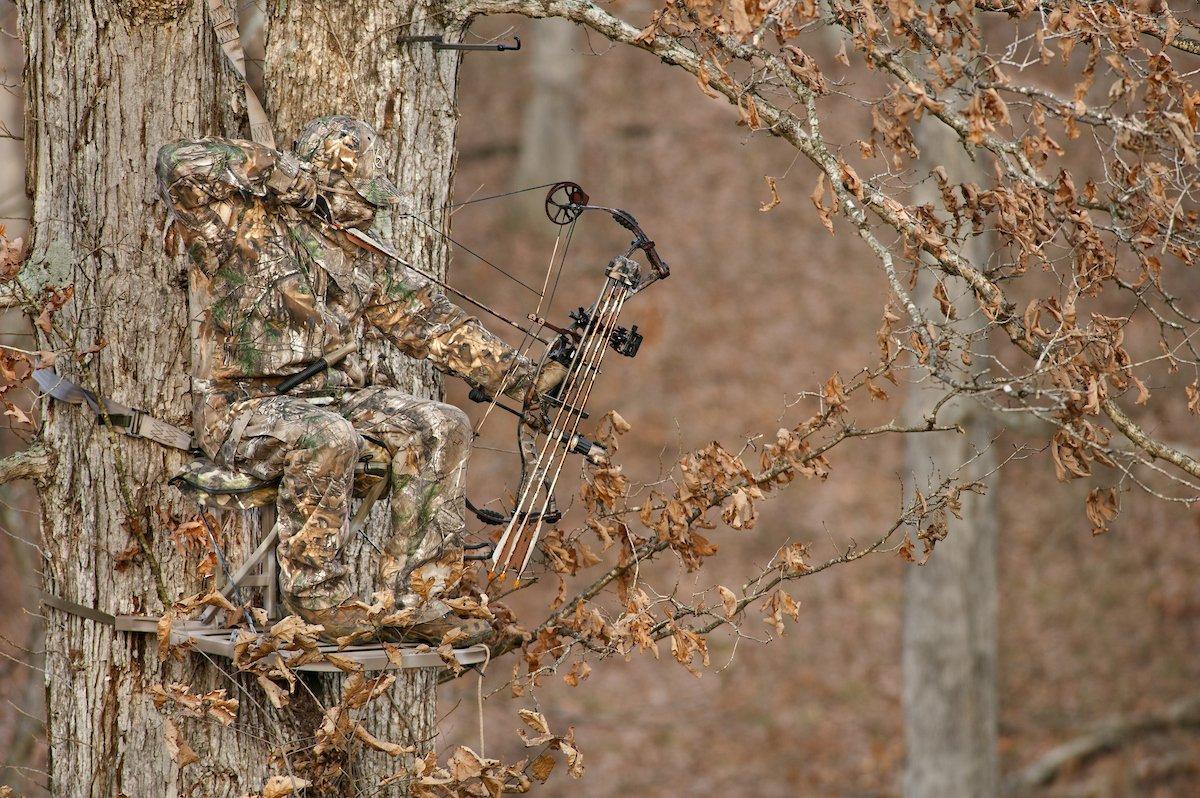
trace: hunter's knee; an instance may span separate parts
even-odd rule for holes
[[[430,421],[436,438],[444,448],[461,449],[465,450],[469,447],[473,434],[471,423],[466,413],[461,408],[451,405],[442,404],[434,406]]]
[[[349,420],[331,414],[329,418],[323,420],[304,433],[297,442],[298,447],[333,466],[349,467],[358,460],[363,448],[362,438]]]

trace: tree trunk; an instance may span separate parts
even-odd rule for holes
[[[231,82],[201,0],[21,0],[21,27],[26,49],[28,187],[33,196],[34,256],[20,279],[33,295],[71,285],[75,294],[53,318],[53,332],[40,332],[40,348],[60,350],[58,372],[101,394],[182,426],[190,426],[190,356],[185,260],[164,255],[165,212],[154,183],[154,156],[164,142],[204,135],[246,135],[239,88]],[[273,711],[253,682],[227,673],[228,666],[191,654],[160,662],[155,640],[47,608],[47,694],[51,792],[56,796],[238,796],[257,791],[272,773],[291,773],[295,758],[279,754],[309,746],[323,705],[335,702],[342,679],[305,680],[318,688],[310,700],[303,689],[287,710]],[[184,454],[148,441],[117,436],[77,407],[47,404],[42,434],[53,461],[41,493],[47,591],[112,614],[162,614],[167,602],[200,589],[195,569],[203,551],[180,555],[169,535],[172,523],[197,514],[165,481],[183,463]],[[412,17],[434,16],[425,5],[348,2],[291,3],[273,5],[270,86],[282,144],[288,143],[302,117],[336,111],[359,114],[381,126],[395,149],[394,170],[417,209],[434,209],[430,222],[443,225],[452,168],[457,57],[424,44],[397,49],[393,39]],[[167,681],[189,684],[194,694],[223,687],[240,702],[237,719],[229,728],[208,719],[176,719],[183,737],[200,758],[181,770],[166,752],[163,718],[152,705],[146,688]],[[427,748],[433,739],[435,671],[404,671],[387,705],[362,720],[378,736]],[[400,223],[396,239],[419,265],[443,273],[447,254],[441,237],[415,224]],[[429,371],[380,356],[378,370],[414,392],[432,395],[438,388]],[[395,772],[403,763],[369,758],[347,763],[347,777],[362,786]],[[226,523],[231,555],[249,547],[256,523]],[[372,795],[405,795],[404,784]],[[365,554],[356,549],[364,575],[370,571]],[[79,360],[69,353],[100,347]]]
[[[155,187],[154,162],[159,145],[184,137],[238,131],[234,86],[226,80],[203,3],[180,0],[75,2],[71,0],[22,0],[21,27],[26,50],[27,184],[33,198],[34,250],[20,281],[32,295],[72,286],[74,295],[53,318],[53,330],[39,329],[39,348],[60,351],[56,369],[85,387],[179,425],[190,426],[190,358],[184,261],[164,255],[165,210]],[[233,680],[195,656],[161,662],[153,636],[115,632],[111,627],[47,607],[46,676],[51,793],[56,796],[239,795],[258,788],[269,773],[268,756],[280,736],[273,717],[261,711]],[[197,513],[165,484],[185,455],[152,442],[118,436],[75,406],[47,404],[42,432],[53,465],[41,491],[46,590],[71,601],[114,614],[162,614],[166,602],[197,590],[196,566],[203,552],[180,556],[169,536],[171,524]],[[146,688],[172,680],[189,684],[194,693],[222,687],[242,701],[237,723],[229,728],[204,720],[180,721],[181,734],[202,759],[181,771],[164,750],[164,721],[152,704]],[[78,359],[72,353],[99,347]]]
[[[580,145],[577,96],[579,92],[580,54],[575,51],[579,37],[577,26],[565,19],[546,19],[535,22],[527,67],[531,92],[524,109],[522,133],[513,187],[519,188],[564,180],[581,180],[579,151]],[[545,212],[540,194],[534,193],[531,198],[518,198],[514,205],[529,223],[537,222],[536,229],[544,229]]]
[[[902,652],[904,682],[903,693],[906,758],[903,789],[906,798],[985,798],[998,794],[996,673],[996,534],[995,501],[990,489],[986,495],[963,494],[963,520],[950,518],[950,531],[924,566],[910,566],[906,575]],[[938,482],[981,451],[963,478],[980,478],[996,465],[990,446],[995,427],[989,414],[969,399],[958,397],[939,412],[939,423],[959,423],[967,434],[906,435],[910,498],[914,486],[929,495],[925,485]],[[938,162],[946,167],[952,181],[970,180],[979,167],[966,159],[956,141],[927,124],[918,129],[918,144],[928,157],[918,174],[924,175]],[[933,385],[928,389],[914,385],[906,400],[906,415],[917,424],[946,389]],[[931,319],[942,319],[938,304],[930,298],[932,286],[923,275],[913,294]],[[981,268],[991,254],[988,235],[973,238],[962,254]],[[957,305],[959,318],[969,319],[977,310],[961,284],[947,284],[950,298],[963,294]],[[915,190],[914,203],[937,202],[938,193],[932,177]],[[978,364],[986,340],[972,347]],[[946,358],[959,358],[959,352],[949,352]]]
[[[429,42],[397,44],[398,36],[442,33],[449,42],[461,38],[462,26],[450,26],[436,5],[422,0],[318,0],[273,4],[268,21],[265,70],[266,104],[276,126],[276,139],[283,146],[295,138],[306,123],[317,116],[336,113],[352,115],[373,123],[390,146],[391,172],[410,205],[395,215],[391,240],[417,268],[445,277],[449,255],[445,239],[434,230],[449,232],[449,204],[454,162],[458,115],[456,99],[459,57],[455,51],[435,51]],[[404,670],[389,701],[369,704],[361,721],[375,736],[418,747],[423,754],[431,748],[435,731],[436,671]],[[369,343],[374,384],[392,384],[421,396],[440,397],[440,383],[429,366],[403,357],[376,340]],[[397,770],[396,762],[379,753],[366,753],[354,763],[353,778],[358,785],[372,785]],[[350,561],[358,563],[359,594],[371,595],[373,551],[360,539],[350,542]],[[387,523],[385,501],[373,511],[368,533],[379,540]],[[323,679],[316,691],[326,703],[335,700],[340,678]],[[390,793],[379,792],[372,795],[402,795],[407,791],[398,786]],[[404,210],[424,221],[428,226],[404,214]]]

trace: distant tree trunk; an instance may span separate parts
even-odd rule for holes
[[[8,640],[0,640],[0,654],[7,652],[18,659],[0,656],[0,749],[0,786],[12,786],[17,794],[32,798],[46,794],[35,786],[44,781],[39,774],[45,764],[41,746],[44,740],[39,718],[44,716],[44,689],[38,669],[45,667],[41,657],[31,653],[43,650],[44,629],[39,617],[23,610],[37,607],[38,572],[42,566],[36,554],[37,532],[26,514],[33,508],[31,485],[5,485],[0,514],[0,578],[6,579],[6,589],[0,596],[0,631]],[[0,222],[9,238],[28,235],[27,217],[30,211],[23,173],[23,140],[0,138]],[[19,40],[0,36],[0,73],[10,85],[20,79],[23,57]],[[31,325],[17,309],[0,313],[0,342],[23,347]],[[23,101],[17,92],[0,92],[0,123],[15,136],[21,136],[24,112]],[[17,8],[7,2],[0,10],[0,28],[9,32],[17,30]],[[17,434],[5,433],[4,452],[24,445]]]
[[[33,199],[33,255],[20,280],[32,296],[71,286],[74,295],[53,318],[54,330],[37,329],[39,348],[59,351],[57,370],[92,390],[176,424],[190,426],[190,351],[184,260],[164,255],[165,212],[153,177],[156,152],[164,142],[205,134],[237,134],[241,119],[231,109],[236,96],[224,70],[203,2],[183,0],[21,0],[20,7],[25,64],[27,183]],[[179,663],[161,661],[153,635],[119,633],[109,626],[47,607],[46,682],[51,795],[102,798],[169,795],[238,796],[258,789],[270,772],[269,753],[311,722],[281,720],[198,656],[186,655]],[[184,558],[169,537],[170,524],[197,514],[166,483],[185,455],[153,442],[117,436],[76,406],[47,404],[41,433],[51,463],[40,492],[46,590],[76,603],[114,614],[160,615],[168,602],[201,588],[194,571],[202,551]],[[146,688],[171,680],[189,684],[194,693],[222,687],[241,701],[237,723],[231,728],[200,720],[181,721],[179,730],[201,760],[180,771],[164,747],[164,720],[153,706]]]
[[[435,51],[429,43],[397,44],[397,36],[443,33],[449,41],[461,38],[461,27],[446,28],[445,17],[434,4],[420,0],[321,0],[273,4],[269,12],[265,70],[266,102],[276,124],[276,139],[285,147],[311,118],[332,113],[350,114],[373,123],[386,139],[392,152],[391,171],[410,205],[406,210],[426,221],[428,226],[398,213],[391,240],[415,266],[444,277],[449,254],[445,241],[434,229],[449,231],[446,207],[450,200],[458,116],[456,96],[459,56],[453,51]],[[377,736],[430,750],[435,735],[436,669],[402,671],[391,699],[370,704],[361,722]],[[375,340],[369,350],[375,362],[373,382],[396,385],[419,396],[439,397],[440,384],[427,364],[414,363]],[[353,777],[360,786],[368,786],[397,771],[397,762],[374,752],[356,760]],[[350,561],[358,564],[359,593],[369,595],[372,588],[373,552],[361,539],[350,543]],[[387,525],[385,506],[375,509],[368,532],[378,540]],[[336,700],[341,677],[321,680],[319,692],[328,702]],[[399,785],[390,792],[372,792],[378,796],[407,794]]]
[[[564,19],[537,20],[529,46],[530,56],[527,64],[531,92],[524,109],[524,118],[514,185],[518,188],[563,180],[580,180],[578,105],[580,56],[576,50],[580,39],[577,26]],[[535,193],[531,199],[513,205],[529,218],[544,223],[541,195]]]
[[[963,520],[951,519],[950,531],[924,566],[911,566],[906,574],[903,634],[904,720],[907,755],[903,791],[907,798],[984,798],[998,794],[996,670],[996,534],[995,499],[990,489],[986,496],[964,495]],[[960,396],[939,413],[939,423],[959,423],[967,434],[907,435],[906,471],[910,476],[909,493],[943,477],[981,451],[986,450],[967,471],[968,478],[980,476],[993,468],[996,460],[989,447],[995,427],[988,413]],[[926,157],[920,176],[939,163],[947,167],[952,181],[970,179],[968,170],[977,170],[954,139],[924,125],[919,128],[919,144]],[[909,392],[906,403],[909,419],[917,422],[943,392],[925,391],[918,386]],[[963,253],[975,266],[982,266],[991,254],[988,236],[978,236]],[[928,299],[924,310],[932,318],[942,318],[937,303],[929,299],[932,286],[921,280],[913,295]],[[937,190],[931,178],[919,187],[913,203],[932,202]],[[966,319],[976,308],[969,296],[958,303],[959,316]],[[951,297],[963,288],[949,284]],[[976,361],[986,341],[975,346]]]

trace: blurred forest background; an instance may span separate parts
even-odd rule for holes
[[[619,363],[598,387],[593,407],[617,409],[634,426],[619,452],[626,474],[647,482],[683,453],[716,439],[736,452],[750,434],[796,423],[795,394],[872,364],[886,284],[860,240],[824,230],[808,198],[817,174],[786,145],[737,126],[737,110],[705,98],[686,74],[662,68],[646,53],[615,47],[562,23],[489,19],[474,29],[483,38],[516,31],[527,45],[521,52],[467,54],[462,70],[460,154],[454,194],[460,201],[558,179],[576,179],[597,202],[633,211],[674,268],[673,278],[631,304],[627,314],[647,336],[639,357]],[[796,584],[801,617],[777,640],[765,624],[755,639],[714,638],[712,667],[698,679],[673,663],[643,655],[599,669],[575,688],[552,676],[535,697],[557,729],[573,725],[589,771],[579,783],[555,774],[541,795],[898,795],[904,760],[901,648],[906,562],[893,552],[829,571]],[[1200,525],[1195,511],[1127,492],[1112,530],[1094,537],[1082,506],[1095,481],[1056,482],[1049,453],[1020,431],[998,426],[992,446],[998,458],[1013,458],[992,486],[997,555],[999,754],[1002,774],[1014,775],[1056,746],[1118,719],[1154,713],[1195,695],[1200,674]],[[818,562],[889,525],[901,506],[906,468],[905,436],[841,447],[829,482],[801,482],[762,505],[762,519],[752,532],[717,536],[722,552],[687,591],[741,578],[791,540],[804,542]],[[40,735],[41,674],[24,664],[39,643],[32,493],[12,485],[4,489],[4,534],[0,544],[0,783],[19,787],[44,764]],[[1135,735],[1055,779],[1047,795],[1182,795],[1200,792],[1200,732],[1180,728]],[[452,233],[458,240],[524,278],[541,275],[554,233],[541,216],[540,191],[516,201],[470,205],[456,211]],[[501,662],[484,681],[487,754],[512,759],[521,755],[507,682],[512,663]],[[473,675],[441,690],[442,746],[479,743]],[[518,289],[460,250],[450,278],[501,307],[524,308]],[[0,137],[0,199],[9,232],[20,231],[23,203],[21,142]],[[20,136],[19,53],[10,3],[3,3],[4,125]],[[472,495],[494,495],[516,469],[509,455],[482,450],[471,463]],[[567,281],[601,267],[611,231],[596,218],[575,244]],[[830,138],[850,141],[870,130],[870,108],[850,106],[824,123]],[[904,381],[872,409],[880,422],[903,414]],[[1200,446],[1194,419],[1186,419],[1169,433],[1181,445]],[[828,63],[839,43],[815,38],[806,48]],[[5,328],[8,341],[21,341],[23,320],[14,316]],[[772,197],[764,176],[774,177],[783,202],[763,212]],[[585,299],[568,283],[559,291],[568,305]],[[448,384],[450,400],[466,404],[465,391]]]

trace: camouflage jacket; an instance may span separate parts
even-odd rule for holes
[[[194,349],[194,389],[199,396],[223,395],[227,401],[272,393],[274,383],[341,345],[362,338],[365,322],[374,325],[407,356],[431,361],[439,370],[453,373],[490,392],[520,397],[534,376],[535,367],[442,294],[432,282],[384,258],[337,241],[338,232],[304,209],[314,200],[315,183],[295,156],[246,141],[203,139],[166,145],[159,151],[157,169],[160,190],[173,211],[194,266],[191,278]],[[364,386],[362,359],[353,355],[303,386],[298,393]]]

